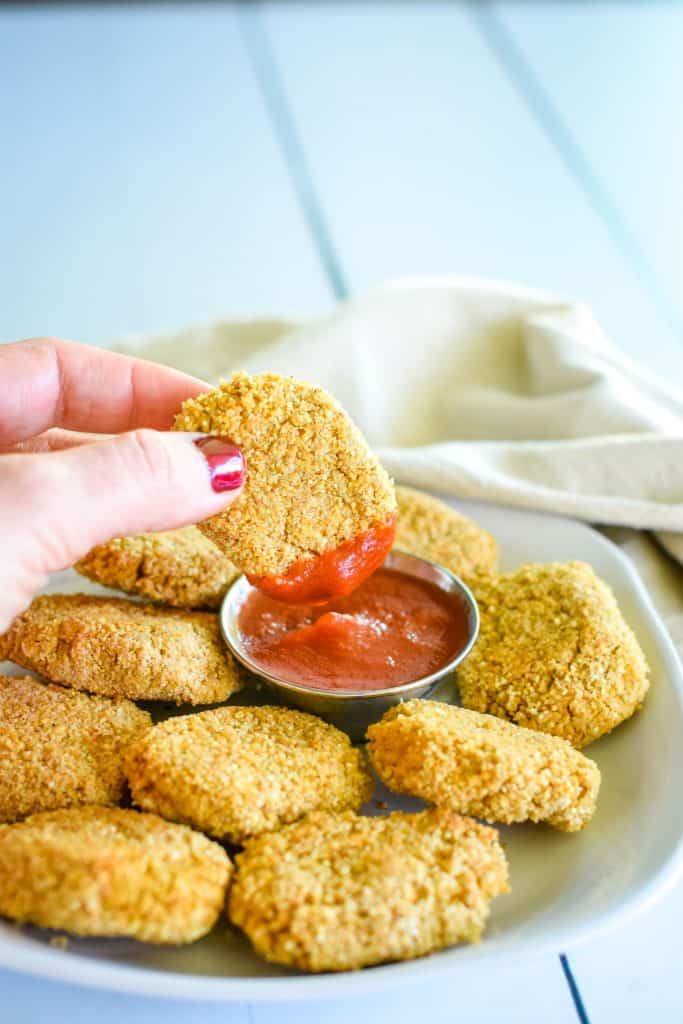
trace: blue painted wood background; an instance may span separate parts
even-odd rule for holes
[[[644,2],[137,4],[0,7],[0,341],[49,332],[100,344],[123,332],[170,328],[219,316],[323,311],[340,298],[402,273],[457,272],[516,280],[584,298],[617,344],[650,367],[683,384],[683,5]],[[683,949],[679,936],[683,889],[628,928],[585,945],[565,959],[550,953],[494,969],[476,968],[463,983],[407,989],[360,1001],[290,1008],[200,1006],[97,993],[0,972],[3,1022],[90,1020],[242,1022],[376,1021],[489,1022],[641,1021],[656,1007],[658,1022],[681,1020]]]

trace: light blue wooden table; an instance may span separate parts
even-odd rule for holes
[[[618,345],[645,364],[683,384],[683,132],[681,126],[683,7],[656,3],[320,3],[21,7],[0,9],[0,340],[50,332],[99,344],[126,331],[170,328],[216,316],[318,311],[391,275],[457,271],[516,280],[585,298]],[[619,932],[590,942],[566,957],[548,953],[496,968],[478,968],[457,982],[389,991],[381,997],[286,1008],[187,1004],[105,994],[0,972],[0,1019],[8,1024],[49,1020],[115,1022],[318,1022],[366,1021],[581,1022],[681,1021],[683,888]]]

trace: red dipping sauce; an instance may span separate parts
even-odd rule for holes
[[[444,667],[466,646],[468,638],[467,607],[460,594],[445,592],[432,583],[392,569],[380,568],[351,593],[322,606],[284,604],[259,591],[250,593],[239,614],[238,626],[244,650],[256,665],[278,678],[322,690],[366,691],[394,687],[423,678]]]
[[[296,604],[319,604],[329,602],[350,593],[383,563],[393,544],[396,530],[396,515],[392,514],[384,523],[377,523],[367,531],[317,556],[297,562],[285,574],[274,576],[248,576],[249,583],[278,601]]]

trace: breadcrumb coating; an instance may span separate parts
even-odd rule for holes
[[[425,492],[403,486],[396,486],[398,513],[395,546],[408,552],[438,563],[457,575],[466,579],[474,574],[495,572],[498,565],[498,548],[494,537],[474,522]]]
[[[517,724],[561,737],[580,748],[607,733],[632,715],[641,705],[649,686],[648,667],[637,640],[622,617],[611,589],[597,578],[590,565],[577,562],[526,565],[514,572],[476,581],[473,585],[482,618],[478,642],[459,668],[457,679],[464,707],[508,719]]]
[[[172,531],[117,538],[94,548],[73,567],[77,572],[95,582],[149,600],[184,609],[215,609],[219,607],[229,585],[238,576],[238,570],[214,544],[195,526]]]
[[[229,899],[230,921],[244,930],[258,953],[267,960],[313,972],[350,970],[384,962],[411,959],[462,941],[477,942],[483,930],[492,898],[508,890],[506,861],[495,830],[441,808],[410,815],[398,812],[384,817],[359,817],[350,812],[335,815],[318,812],[278,832],[252,840],[236,859],[237,867]]]
[[[36,814],[17,824],[0,826],[0,914],[17,921],[66,931],[80,936],[127,936],[155,944],[182,944],[196,941],[210,930],[224,907],[227,887],[233,867],[222,847],[188,828],[137,811],[92,806]]]
[[[37,812],[89,804],[115,805],[121,801],[124,791],[123,752],[130,743],[151,727],[151,716],[127,700],[94,696],[42,683],[30,677],[8,677],[0,675],[0,821],[11,822]]]
[[[394,791],[415,795],[438,805],[491,822],[544,821],[562,831],[579,831],[589,822],[595,810],[600,781],[598,766],[561,738],[519,727],[499,718],[432,701],[414,700],[391,708],[380,721],[368,729],[368,752],[374,768],[382,782]]]
[[[244,451],[248,475],[242,494],[229,509],[199,524],[200,529],[242,569],[251,576],[279,576],[298,562],[323,553],[385,521],[397,508],[392,483],[341,406],[321,388],[276,374],[249,375],[239,371],[217,388],[185,402],[173,426],[176,430],[199,431],[229,438]]]
[[[67,686],[99,694],[143,700],[164,700],[179,703],[206,704],[225,700],[240,687],[240,671],[221,640],[217,616],[211,613],[183,611],[139,604],[122,599],[75,594],[42,596],[35,599],[26,611],[16,619],[5,636],[0,638],[0,656]]]
[[[171,820],[186,823],[216,838],[240,844],[249,837],[277,829],[316,809],[335,811],[358,808],[372,795],[373,787],[363,753],[353,748],[347,735],[312,715],[282,707],[240,707],[234,706],[168,720],[147,731],[128,751],[124,765],[135,804]]]

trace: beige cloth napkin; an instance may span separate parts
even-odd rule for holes
[[[560,513],[595,523],[657,531],[660,543],[683,563],[683,393],[636,365],[611,344],[584,305],[550,294],[480,279],[453,277],[403,280],[344,304],[326,317],[307,320],[223,321],[166,335],[125,338],[112,345],[166,363],[213,381],[239,367],[253,372],[270,370],[302,377],[326,387],[343,403],[397,480],[452,495]],[[683,650],[683,597],[677,567],[667,564],[657,544],[640,532],[611,533],[634,558]]]

